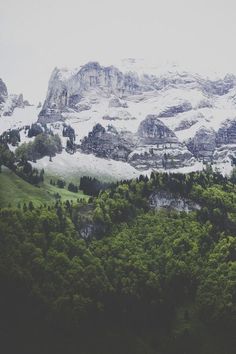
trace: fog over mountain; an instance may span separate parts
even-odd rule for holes
[[[48,78],[54,67],[76,67],[91,61],[97,61],[104,66],[113,65],[117,66],[122,58],[140,58],[144,60],[145,67],[149,66],[162,68],[176,63],[185,70],[202,74],[206,76],[215,75],[223,76],[230,72],[236,74],[236,55],[233,42],[236,33],[235,12],[235,2],[231,0],[209,0],[205,1],[181,0],[177,1],[149,0],[145,2],[129,1],[102,0],[98,2],[91,0],[46,1],[26,0],[19,1],[11,0],[2,0],[0,4],[0,75],[7,84],[11,92],[22,92],[33,103],[43,100],[46,93]]]

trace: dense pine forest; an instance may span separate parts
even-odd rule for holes
[[[89,199],[50,203],[35,206],[33,202],[0,210],[0,343],[5,353],[32,354],[76,353],[87,354],[185,354],[233,354],[235,350],[236,301],[236,185],[235,173],[229,179],[209,169],[203,172],[186,174],[152,173],[150,177],[142,176],[138,179],[105,185],[87,177],[81,179],[83,190],[94,190]],[[150,201],[157,192],[165,193],[169,198],[182,200],[189,199],[195,206],[189,213],[176,208],[157,208]]]

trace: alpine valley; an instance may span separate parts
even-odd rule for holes
[[[236,76],[230,75],[216,79],[208,78],[172,67],[168,69],[142,66],[139,61],[128,59],[119,65],[106,67],[96,62],[90,62],[74,70],[55,68],[51,74],[44,102],[33,105],[20,94],[9,94],[6,82],[0,81],[0,353],[11,354],[234,354],[236,345],[235,331],[236,323]]]

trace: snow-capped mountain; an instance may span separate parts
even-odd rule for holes
[[[47,95],[42,107],[26,107],[21,120],[15,118],[21,109],[15,108],[11,117],[2,114],[1,126],[4,118],[5,127],[21,126],[33,123],[46,124],[52,130],[60,135],[65,149],[49,163],[47,157],[37,161],[37,166],[52,169],[59,173],[83,171],[99,174],[115,175],[119,178],[136,176],[142,171],[161,170],[188,171],[201,168],[205,162],[211,163],[224,172],[229,171],[236,156],[236,76],[227,74],[224,78],[210,79],[196,74],[180,70],[175,66],[164,71],[159,70],[153,65],[146,69],[142,62],[137,62],[133,59],[128,59],[118,67],[113,66],[105,67],[96,62],[90,62],[77,69],[54,69],[49,82]],[[0,93],[1,107],[5,107],[9,98],[6,87],[0,81]],[[63,134],[65,127],[73,132],[73,147],[68,147],[68,135]],[[22,141],[28,141],[26,136]]]
[[[205,161],[215,163],[230,163],[234,155],[234,142],[232,138],[236,116],[236,76],[227,74],[224,78],[211,79],[183,71],[178,71],[176,67],[171,70],[158,74],[154,67],[148,68],[146,72],[144,67],[136,65],[135,59],[123,62],[123,68],[130,71],[123,72],[114,66],[104,67],[95,62],[91,62],[77,69],[72,70],[55,68],[49,82],[48,92],[37,122],[45,123],[64,122],[72,126],[76,134],[76,143],[80,145],[80,151],[104,158],[109,158],[127,162],[137,169],[144,170],[164,168],[177,168],[189,166],[195,166],[198,161]],[[145,126],[145,138],[140,135]],[[136,73],[130,69],[138,68]],[[223,139],[222,136],[232,137]]]
[[[7,86],[6,85],[2,80],[0,77],[0,117],[3,116],[11,116],[15,109],[18,108],[23,108],[30,105],[28,101],[24,99],[22,94],[16,95],[18,94],[8,94]]]

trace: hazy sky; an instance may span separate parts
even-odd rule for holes
[[[144,58],[148,61],[162,63],[166,61],[179,63],[187,69],[206,73],[214,71],[221,73],[232,72],[236,74],[236,0],[83,0],[0,0],[0,75],[6,83],[10,92],[18,93],[22,92],[26,98],[36,103],[44,99],[50,74],[55,66],[78,67],[87,61],[96,60],[104,64],[112,64],[121,58],[132,57]]]

